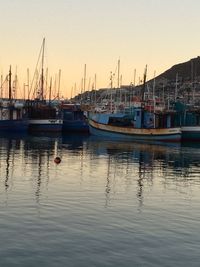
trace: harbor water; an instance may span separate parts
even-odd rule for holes
[[[0,136],[0,235],[1,239],[0,256],[0,266],[6,267],[11,266],[30,267],[34,266],[51,267],[79,267],[136,266],[161,267],[181,266],[200,267],[200,250],[200,148],[197,144],[155,145],[126,142],[114,142],[103,140],[99,140],[91,136],[68,135],[60,136],[14,136]],[[61,162],[55,162],[56,157],[60,158]]]

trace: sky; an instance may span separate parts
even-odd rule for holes
[[[80,92],[81,84],[84,74],[84,67],[86,63],[86,90],[91,89],[96,73],[96,89],[110,87],[110,73],[116,73],[117,63],[120,58],[120,74],[122,78],[122,83],[127,85],[134,81],[134,73],[136,69],[136,84],[143,76],[146,64],[148,68],[147,79],[153,78],[154,74],[158,75],[174,65],[191,59],[200,55],[200,15],[200,0],[0,0],[1,9],[0,22],[1,35],[0,42],[0,69],[1,75],[6,76],[11,65],[13,74],[17,72],[19,83],[19,90],[18,95],[23,93],[23,85],[27,79],[27,69],[29,69],[30,81],[32,80],[43,38],[46,40],[45,53],[45,68],[48,68],[48,77],[54,79],[54,86],[58,88],[58,74],[61,69],[60,90],[62,95],[68,98]],[[117,86],[116,74],[113,86]]]

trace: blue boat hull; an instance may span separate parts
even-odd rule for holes
[[[64,120],[63,122],[63,126],[62,130],[65,132],[85,132],[85,133],[89,132],[89,127],[87,123],[83,120]]]
[[[62,125],[51,125],[45,124],[47,125],[43,124],[44,125],[37,124],[39,125],[33,124],[35,125],[30,125],[29,127],[29,131],[32,132],[61,132],[62,130]]]
[[[200,140],[200,126],[183,126],[182,129],[182,141],[187,142],[199,142]]]
[[[0,132],[26,132],[28,129],[28,120],[25,120],[21,119],[19,120],[0,120]]]

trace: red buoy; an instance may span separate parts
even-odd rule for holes
[[[58,164],[61,162],[61,158],[60,157],[56,157],[54,160],[55,163]]]

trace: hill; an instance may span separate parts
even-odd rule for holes
[[[199,80],[200,76],[200,58],[199,56],[197,57],[189,60],[189,61],[178,64],[175,65],[158,76],[157,75],[156,80],[165,79],[169,81],[173,81],[176,80],[177,73],[178,75],[179,80],[183,81],[182,82]]]
[[[180,97],[189,103],[189,102],[194,100],[200,104],[200,56],[196,57],[189,60],[189,61],[177,64],[173,66],[169,69],[159,75],[155,79],[155,94],[163,99],[173,99],[176,97]],[[132,85],[122,86],[119,88],[113,88],[111,91],[110,88],[102,88],[95,91],[94,90],[85,92],[81,95],[81,94],[77,95],[74,99],[77,101],[81,101],[88,104],[88,99],[91,104],[95,99],[109,98],[112,91],[113,100],[117,101],[120,95],[121,95],[123,101],[129,101],[133,95],[140,96],[143,94],[143,90],[144,88],[142,84],[135,86]],[[145,90],[152,93],[154,81],[151,79],[146,82]]]

